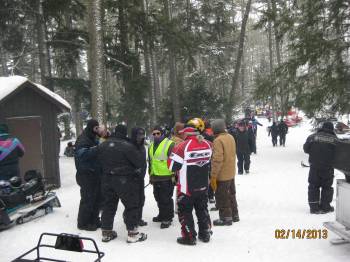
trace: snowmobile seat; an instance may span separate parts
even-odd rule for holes
[[[25,182],[29,182],[30,180],[35,179],[41,180],[42,178],[42,177],[41,173],[37,170],[28,170],[24,175],[24,180]]]

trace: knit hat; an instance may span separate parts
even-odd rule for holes
[[[164,130],[161,126],[157,125],[153,127],[155,128],[152,129],[152,131],[157,130],[161,132],[163,135],[164,131]]]
[[[5,133],[8,133],[9,131],[8,126],[5,124],[0,124],[0,134],[3,133],[1,134]]]
[[[222,119],[215,119],[211,124],[213,132],[215,133],[213,134],[217,134],[225,132],[226,126],[225,121]]]
[[[99,125],[98,121],[94,119],[91,119],[87,121],[87,124],[86,129],[89,129],[87,130],[92,131],[94,127],[99,126]]]
[[[120,124],[116,126],[114,130],[114,134],[122,137],[127,137],[127,126],[122,124]]]
[[[332,122],[324,122],[322,126],[322,129],[331,130],[329,131],[334,131],[334,126]]]

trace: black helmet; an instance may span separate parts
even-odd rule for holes
[[[20,187],[22,183],[21,178],[19,176],[15,176],[13,177],[9,180],[9,181],[13,188],[14,187]]]

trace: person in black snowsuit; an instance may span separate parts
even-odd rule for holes
[[[334,208],[329,204],[332,202],[334,190],[332,186],[334,177],[334,169],[332,165],[334,159],[337,140],[334,130],[333,124],[330,122],[325,122],[320,130],[308,137],[303,147],[305,153],[309,154],[309,160],[310,166],[308,182],[309,182],[308,191],[308,200],[310,208],[310,213],[315,214],[325,213],[334,211]],[[320,196],[320,188],[321,190],[321,199]]]
[[[98,139],[100,135],[100,129],[99,124],[96,119],[91,119],[86,123],[88,124],[75,143],[75,155],[74,153],[75,166],[77,170],[76,176],[76,180],[80,188],[80,200],[78,216],[78,228],[81,230],[94,231],[101,226],[100,217],[99,219],[101,196],[101,167],[97,160],[97,146],[99,142]]]
[[[285,123],[282,119],[278,125],[279,134],[280,140],[279,138],[280,146],[285,146],[286,139],[286,135],[288,132],[288,127],[286,123]]]
[[[20,177],[19,162],[19,158],[24,155],[24,148],[19,139],[13,137],[9,135],[8,125],[4,124],[0,124],[0,180],[8,180],[15,176]]]
[[[101,164],[103,176],[102,183],[102,189],[104,201],[101,220],[102,224],[102,241],[107,242],[112,240],[117,237],[117,233],[113,229],[114,218],[117,210],[119,198],[125,207],[123,215],[124,222],[128,231],[128,237],[127,242],[131,243],[146,240],[147,234],[137,232],[137,226],[139,221],[140,199],[140,182],[145,165],[140,152],[131,142],[127,137],[127,127],[124,125],[118,125],[115,129],[114,134],[101,144],[98,148],[98,158]]]
[[[238,174],[243,174],[243,167],[247,175],[249,173],[250,165],[250,155],[253,151],[254,138],[254,134],[253,133],[248,131],[244,123],[242,122],[243,123],[239,123],[237,131],[234,133],[234,136],[236,144],[236,148],[238,163],[237,162],[238,168]]]
[[[99,213],[100,209],[101,192],[100,188],[101,184],[101,167],[97,160],[97,152],[98,138],[100,134],[100,129],[98,121],[91,118],[87,123],[86,127],[75,143],[75,163],[77,171],[76,176],[76,180],[80,188],[80,193],[81,197],[78,215],[78,227],[80,230],[95,231],[100,225]]]
[[[272,143],[274,147],[277,146],[277,138],[279,134],[279,129],[277,125],[276,126],[276,122],[273,122],[272,126],[269,127],[268,137],[269,136],[271,135],[272,139]]]
[[[140,158],[142,162],[142,165],[139,183],[139,191],[140,199],[139,216],[138,225],[141,226],[146,226],[147,222],[142,219],[143,209],[143,208],[145,201],[145,184],[144,180],[146,172],[147,166],[146,154],[145,143],[145,130],[142,128],[136,127],[131,130],[131,141],[136,147],[140,154]]]

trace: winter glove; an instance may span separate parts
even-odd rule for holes
[[[216,178],[211,177],[210,181],[210,185],[213,191],[215,192],[217,189],[217,182]]]

